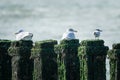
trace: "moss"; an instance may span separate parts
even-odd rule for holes
[[[108,49],[110,49],[106,46],[104,46],[104,41],[102,40],[84,40],[82,41],[81,41],[80,45],[81,45],[78,49],[79,55],[78,53],[80,60],[80,70],[81,74],[80,79],[83,80],[106,80],[106,74],[105,61]]]
[[[21,46],[26,47],[32,47],[33,42],[31,40],[27,41],[25,40],[22,40],[18,41],[12,41],[11,46],[12,47],[23,47]]]
[[[118,61],[117,57],[117,53],[115,53],[114,48],[113,50],[109,50],[108,53],[109,58],[110,60],[109,65],[110,63],[110,80],[115,80],[116,76],[114,76],[118,73],[116,73],[117,69],[117,59]]]
[[[108,53],[108,57],[111,59],[116,59],[116,57],[114,53],[113,55],[114,51],[115,50],[109,50]]]
[[[9,55],[13,56],[16,55],[24,57],[28,57],[29,58],[31,54],[31,49],[33,45],[32,46],[33,42],[31,41],[26,41],[20,40],[22,41],[13,41],[11,44],[10,48],[8,49]]]
[[[65,44],[63,45],[67,44],[69,45],[72,44],[78,44],[79,42],[79,40],[78,39],[74,39],[72,40],[62,40],[61,39],[60,44]]]
[[[10,46],[11,41],[9,40],[0,40],[0,46],[5,47],[6,46]]]
[[[10,47],[8,51],[9,51],[9,55],[11,56],[15,56],[28,57],[29,58],[31,54],[31,48],[27,47]]]
[[[112,45],[112,49],[120,49],[120,43],[115,43]]]
[[[115,80],[115,76],[116,78],[115,74],[116,76],[116,69],[117,65],[116,64],[116,60],[115,59],[111,59],[109,63],[110,65],[110,80]]]
[[[108,56],[110,60],[109,65],[110,63],[110,80],[116,80],[120,78],[119,74],[120,76],[120,68],[119,70],[120,66],[119,63],[120,65],[120,43],[115,43],[112,45],[112,49],[108,51]]]
[[[32,44],[34,43],[31,41],[25,41],[21,40],[19,41],[14,41],[12,42],[10,47],[8,51],[10,56],[12,56],[12,61],[11,59],[12,63],[12,80],[18,80],[16,79],[23,80],[32,80],[32,71],[33,63],[31,59],[30,59]]]
[[[42,80],[40,79],[45,80],[57,80],[58,78],[57,71],[58,73],[57,68],[57,61],[56,63],[57,59],[57,56],[54,50],[54,45],[57,44],[57,41],[53,40],[44,40],[46,41],[41,41],[35,42],[35,45],[33,49],[32,47],[32,58],[34,58],[34,71],[33,75],[34,73],[33,78],[34,76],[33,80],[39,80],[37,79]]]
[[[45,41],[41,41],[35,42],[35,47],[38,48],[54,48],[54,45],[58,43],[57,42],[56,40],[43,40]]]
[[[118,57],[120,54],[120,49],[112,49],[108,51],[108,57],[111,59],[118,59]]]
[[[87,80],[88,78],[88,72],[87,61],[88,59],[86,54],[84,54],[85,48],[83,48],[79,47],[78,51],[78,55],[80,59],[80,74],[81,72],[80,76],[80,80]]]
[[[19,56],[16,56],[12,57],[12,80],[32,80],[32,69],[31,69],[33,66],[33,64],[31,60],[27,58],[24,58]],[[17,76],[17,74],[18,74],[18,75]]]
[[[58,78],[58,80],[66,80],[66,79],[65,75],[66,71],[65,67],[64,62],[58,62],[58,67],[59,65],[58,70],[58,75],[59,73]]]
[[[80,46],[78,50],[81,52],[80,54],[84,54],[83,53],[89,55],[106,55],[109,48],[106,46],[81,46],[81,48]]]
[[[31,57],[40,57],[40,54],[43,53],[51,54],[51,52],[54,52],[54,47],[56,43],[57,45],[57,41],[55,40],[46,40],[42,41],[39,41],[35,42],[35,46],[31,49],[32,53]]]
[[[7,51],[10,46],[11,42],[10,40],[0,40],[0,79],[3,80],[11,80],[11,74],[12,76],[11,71],[11,58],[8,54],[8,51]]]
[[[0,53],[2,53],[7,54],[8,52],[7,51],[10,46],[11,42],[10,40],[0,40]]]
[[[73,40],[64,40],[60,41],[60,44],[55,46],[55,52],[56,52],[58,56],[58,60],[57,61],[59,66],[58,67],[58,74],[59,80],[79,80],[80,78],[80,73],[79,69],[80,65],[79,58],[77,55],[78,55],[78,52],[79,40],[75,39]]]
[[[80,45],[83,46],[104,46],[104,41],[102,40],[84,40],[82,41],[81,41]]]

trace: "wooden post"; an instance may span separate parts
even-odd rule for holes
[[[79,61],[78,52],[79,40],[75,39],[73,40],[62,40],[59,45],[56,46],[56,52],[58,55],[58,59],[59,69],[58,67],[59,71],[58,69],[59,75],[59,80],[80,80],[80,73],[79,69],[80,65]]]
[[[34,60],[34,68],[33,77],[34,75],[33,80],[58,80],[58,73],[57,66],[58,68],[57,63],[57,54],[55,54],[54,49],[54,45],[57,44],[57,41],[53,40],[44,40],[46,41],[41,41],[35,42],[35,45],[33,49],[32,50],[32,57]]]
[[[120,80],[120,43],[116,43],[112,45],[112,49],[108,51],[108,55],[110,60],[110,80]]]
[[[7,40],[0,40],[0,79],[3,80],[11,80],[11,58],[8,54],[8,49],[10,46],[11,41]]]
[[[32,80],[32,62],[30,58],[32,45],[33,42],[31,41],[24,41],[20,40],[22,41],[14,41],[11,43],[11,47],[9,49],[9,55],[13,56],[12,57],[12,80]]]
[[[11,41],[7,40],[0,40],[0,79],[3,80],[11,80],[11,58],[8,53],[8,49],[10,46]]]
[[[107,46],[104,46],[104,41],[102,40],[83,40],[80,45],[81,45],[79,48],[79,57],[81,57],[81,61],[80,63],[81,67],[80,71],[82,75],[81,74],[81,78],[80,76],[81,80],[106,80],[106,69],[105,64],[106,66],[105,62],[108,48]]]

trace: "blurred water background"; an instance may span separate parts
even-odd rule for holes
[[[67,28],[72,28],[77,30],[76,37],[77,38],[81,41],[81,40],[90,39],[94,39],[93,32],[96,28],[99,28],[103,30],[100,39],[103,39],[105,41],[105,45],[111,47],[113,43],[118,43],[120,38],[119,36],[120,34],[120,4],[119,6],[120,0],[0,0],[0,39],[4,39],[15,40],[15,38],[14,33],[20,29],[24,29],[25,30],[33,33],[34,34],[33,41],[36,41],[50,39],[54,39],[59,41],[61,39],[63,32],[65,32]]]

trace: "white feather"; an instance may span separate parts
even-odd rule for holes
[[[31,40],[33,36],[33,34],[32,33],[23,31],[24,32],[20,32],[16,34],[16,40]]]
[[[78,32],[72,29],[67,29],[65,33],[63,34],[62,39],[62,40],[65,39],[69,40],[74,39],[75,39],[75,35],[74,32]]]

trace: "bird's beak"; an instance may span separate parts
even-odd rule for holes
[[[75,29],[74,32],[77,32]]]
[[[13,34],[15,34],[15,35],[19,33],[17,32]]]

